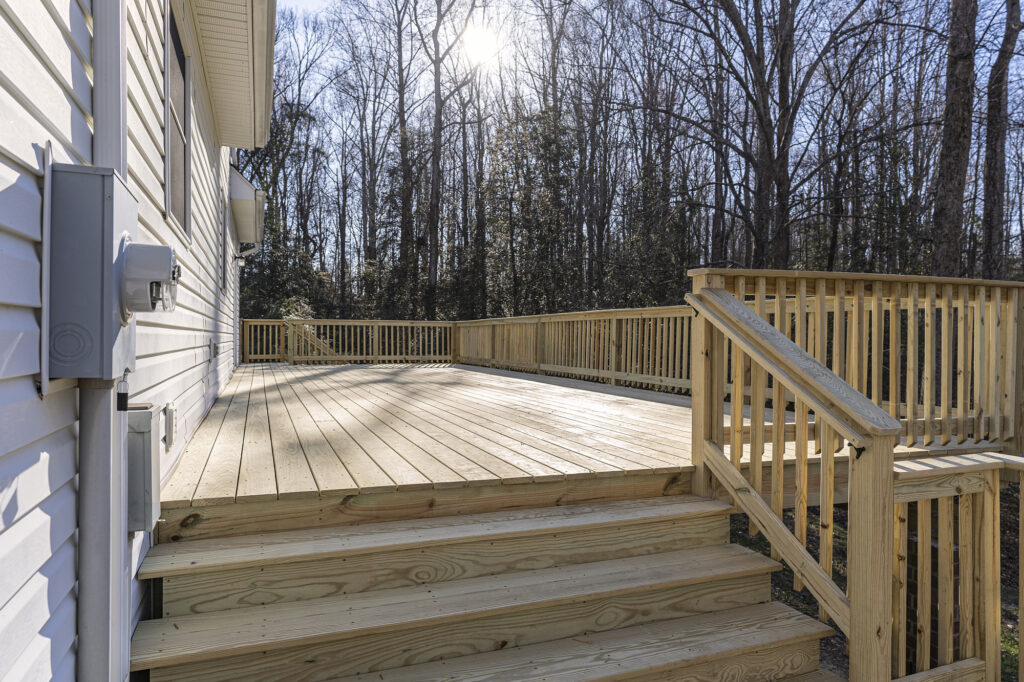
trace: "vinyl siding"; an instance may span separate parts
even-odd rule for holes
[[[182,271],[175,312],[137,316],[136,369],[130,378],[130,401],[161,406],[175,404],[177,423],[172,441],[161,454],[161,474],[165,480],[189,440],[233,372],[238,270],[231,258],[226,265],[229,269],[226,289],[220,289],[222,221],[220,195],[227,192],[229,173],[229,149],[219,146],[207,86],[197,54],[192,59],[191,137],[192,141],[191,239],[165,215],[164,188],[164,21],[162,0],[128,0],[127,53],[128,115],[127,184],[139,203],[139,241],[173,246]],[[132,626],[145,614],[148,598],[144,584],[132,581]],[[151,542],[148,533],[132,537],[133,576]],[[189,32],[182,44],[195,45],[190,17],[186,16],[178,23],[182,31]],[[217,357],[211,356],[210,341],[217,345]],[[232,243],[228,253],[237,253],[237,244]]]
[[[40,261],[43,150],[49,140],[57,162],[90,163],[92,146],[90,1],[71,0],[0,0],[0,680],[74,680],[76,619],[76,535],[77,517],[76,440],[77,394],[74,382],[56,380],[44,401],[38,397],[34,375],[39,371]]]
[[[218,145],[211,102],[198,55],[192,55],[192,131],[191,240],[164,215],[164,180],[163,3],[150,0],[128,0],[128,186],[139,201],[139,240],[173,246],[182,271],[175,312],[138,315],[135,372],[131,377],[131,400],[162,406],[173,402],[177,411],[177,428],[171,445],[162,453],[161,468],[164,479],[174,466],[185,445],[228,380],[234,368],[238,270],[231,258],[226,265],[229,269],[225,290],[220,288],[222,261],[222,216],[229,175],[229,150]],[[196,44],[190,15],[178,23],[189,34],[183,44]],[[216,357],[211,353],[210,340],[216,345]],[[237,244],[232,243],[229,253],[237,252]]]
[[[46,399],[39,400],[34,379],[39,370],[40,260],[43,149],[51,142],[55,162],[85,164],[92,162],[92,35],[91,0],[0,0],[0,680],[73,680],[75,675],[77,520],[77,391],[75,381],[55,380]],[[193,61],[192,138],[192,239],[188,239],[163,217],[163,0],[128,0],[128,184],[139,203],[138,240],[172,245],[183,270],[176,312],[139,317],[137,329],[137,371],[130,377],[132,402],[175,403],[179,423],[173,441],[161,454],[161,468],[165,477],[234,369],[236,355],[238,270],[230,260],[226,289],[220,288],[221,242],[220,194],[228,189],[228,150],[219,146],[208,93],[198,58]],[[147,595],[134,581],[131,607],[134,623],[145,614]],[[135,572],[151,540],[141,532],[132,539],[131,560]],[[211,357],[209,340],[218,345],[218,355]]]

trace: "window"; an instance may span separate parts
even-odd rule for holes
[[[226,288],[227,282],[227,275],[229,268],[229,256],[230,252],[229,247],[229,222],[228,218],[229,210],[229,205],[223,193],[221,195],[221,231],[220,229],[221,249],[220,287],[223,292]]]
[[[165,209],[187,236],[191,236],[190,200],[191,170],[191,122],[190,118],[191,98],[191,64],[184,51],[180,30],[173,11],[167,13],[165,44]]]

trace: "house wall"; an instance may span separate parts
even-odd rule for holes
[[[191,137],[192,143],[191,236],[165,215],[164,185],[164,2],[160,0],[128,0],[127,63],[128,115],[127,184],[139,203],[138,237],[141,242],[170,245],[182,270],[174,313],[138,314],[136,334],[136,368],[130,379],[130,402],[174,406],[176,423],[169,444],[165,438],[161,461],[161,479],[166,479],[188,441],[230,377],[235,365],[235,325],[238,289],[238,269],[230,255],[238,251],[228,203],[229,149],[218,145],[211,101],[197,54],[192,59]],[[147,608],[148,595],[144,585],[132,580],[132,627],[136,624]],[[152,541],[148,533],[135,533],[131,548],[133,577]],[[195,33],[189,13],[179,12],[179,28],[186,33],[184,46],[195,45]],[[225,219],[229,244],[227,262],[222,257]],[[223,289],[221,268],[228,268]]]
[[[92,107],[92,3],[96,0],[0,0],[0,679],[35,680],[74,679],[76,622],[77,434],[77,389],[74,381],[53,381],[46,399],[39,399],[36,387],[39,359],[43,149],[50,141],[55,162],[91,164],[94,125]],[[220,288],[221,240],[220,194],[227,191],[228,151],[217,144],[210,102],[197,58],[193,63],[192,240],[163,218],[163,0],[128,0],[128,184],[139,203],[139,240],[172,245],[184,270],[175,313],[139,316],[137,331],[137,371],[130,378],[132,402],[174,403],[178,417],[176,435],[162,454],[162,473],[167,474],[234,368],[238,271],[229,258],[225,289]],[[132,565],[137,567],[150,539],[139,533],[132,543]],[[133,586],[134,620],[144,611],[145,592]],[[230,254],[238,250],[229,224]]]
[[[73,644],[76,632],[76,452],[77,391],[72,381],[54,381],[44,401],[38,395],[34,378],[39,369],[40,262],[43,150],[49,140],[56,162],[90,163],[92,150],[90,58],[91,51],[90,0],[0,0],[0,679],[34,680],[73,679],[75,666]]]
[[[139,202],[139,240],[173,246],[182,270],[175,313],[138,315],[136,372],[130,377],[130,400],[162,406],[172,402],[177,412],[177,431],[162,457],[162,474],[165,479],[182,452],[187,441],[229,379],[234,366],[234,333],[237,304],[238,269],[229,257],[227,287],[221,288],[222,219],[231,212],[227,205],[229,150],[218,145],[208,90],[197,54],[192,58],[192,137],[191,240],[173,221],[164,217],[163,159],[164,77],[164,4],[162,0],[128,0],[128,185]],[[186,32],[185,48],[196,44],[190,13],[183,12],[178,25]]]

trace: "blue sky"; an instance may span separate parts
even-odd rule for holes
[[[319,10],[323,7],[325,0],[277,0],[277,7],[280,9],[288,8],[297,10],[295,11],[305,10],[314,12]]]

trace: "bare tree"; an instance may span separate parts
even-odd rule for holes
[[[1006,142],[1008,122],[1008,78],[1010,63],[1015,50],[1021,27],[1020,0],[1007,0],[1005,26],[1002,41],[990,73],[986,90],[987,94],[984,178],[984,205],[982,217],[983,249],[983,277],[1001,280],[1006,274],[1005,203],[1006,187]]]
[[[946,75],[946,92],[941,145],[938,162],[934,200],[932,274],[953,276],[961,274],[961,248],[964,212],[963,203],[971,146],[975,51],[975,25],[977,14],[977,0],[951,0]]]

